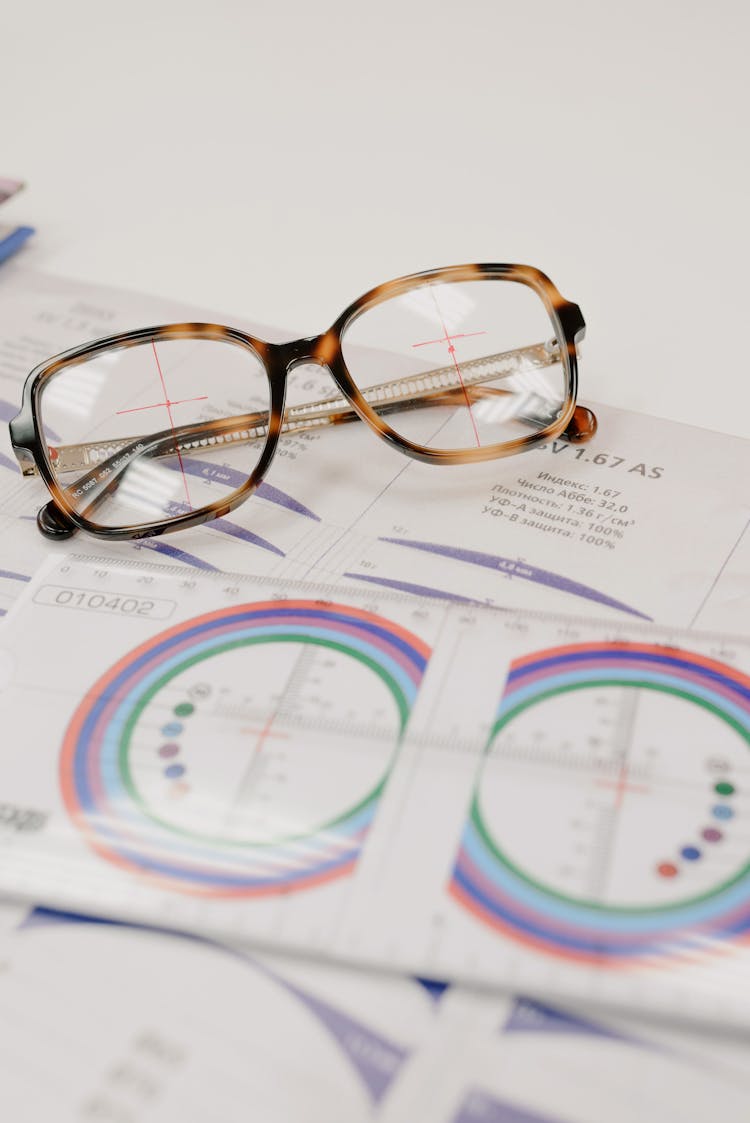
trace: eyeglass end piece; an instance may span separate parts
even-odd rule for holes
[[[586,442],[595,436],[598,425],[595,414],[587,407],[577,404],[572,418],[563,435],[567,441],[574,444]]]
[[[66,515],[57,508],[53,502],[49,502],[39,510],[36,521],[39,530],[45,537],[55,540],[63,540],[71,537],[77,532],[77,527],[68,519]]]

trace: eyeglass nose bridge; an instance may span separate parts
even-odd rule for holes
[[[333,332],[329,331],[319,335],[301,338],[286,342],[267,345],[266,358],[274,376],[284,376],[300,366],[309,364],[328,368],[338,353],[338,342]]]

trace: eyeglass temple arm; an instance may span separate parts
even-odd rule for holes
[[[79,471],[88,468],[66,491],[76,500],[87,490],[91,492],[87,511],[93,511],[118,485],[118,481],[135,457],[154,457],[186,452],[200,453],[222,444],[245,443],[265,439],[268,431],[268,410],[210,421],[200,422],[163,430],[144,438],[125,438],[59,446],[50,450],[56,472]],[[460,379],[453,365],[374,385],[361,392],[368,404],[378,404],[380,413],[444,402],[458,390],[462,401],[466,387],[477,387],[489,381],[554,365],[560,360],[557,342],[547,342],[462,362]],[[286,409],[280,433],[297,432],[357,420],[359,416],[346,399],[338,395]],[[595,419],[589,410],[579,407],[565,435],[567,439],[576,442],[589,439],[595,431]],[[538,427],[553,423],[555,416],[537,415],[520,417]],[[37,466],[23,462],[23,475],[35,474]]]

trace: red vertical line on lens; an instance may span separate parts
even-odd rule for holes
[[[456,357],[455,348],[449,335],[434,292],[434,287],[430,285],[430,291],[444,334],[444,340],[448,345],[448,350],[453,362],[465,399],[476,441],[477,446],[481,448],[481,444],[478,431],[472,410],[467,390]]]
[[[151,343],[164,395],[164,401],[168,414],[176,451],[182,476],[186,498],[189,508],[193,508],[188,489],[187,479],[180,451],[178,445],[178,441],[165,381],[159,360],[155,345],[155,341],[152,339]]]

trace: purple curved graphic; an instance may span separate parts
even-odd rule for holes
[[[197,569],[212,572],[220,572],[219,568],[180,548],[150,539],[142,539],[135,542],[135,548],[153,551]]]
[[[262,537],[225,518],[218,518],[206,524],[207,529],[214,530],[250,544],[267,550],[281,557],[285,557],[284,551]]]
[[[622,1042],[637,1047],[649,1047],[647,1043],[601,1024],[589,1018],[558,1009],[525,997],[517,997],[509,1016],[502,1029],[502,1033],[535,1033],[571,1036],[585,1036]]]
[[[256,968],[260,968],[309,1009],[319,1022],[335,1040],[350,1062],[355,1067],[368,1090],[371,1100],[376,1104],[380,1102],[409,1054],[408,1050],[388,1040],[362,1023],[282,978],[274,972],[255,963]]]
[[[32,577],[12,571],[0,569],[0,578],[10,579],[22,582],[29,582]]]
[[[216,481],[235,490],[247,484],[248,474],[226,466],[213,463],[207,463],[195,458],[183,457],[180,464],[185,474],[210,481]],[[321,518],[287,493],[263,481],[259,485],[254,494],[268,501],[295,513],[319,522]],[[179,463],[169,465],[179,472],[180,468]]]
[[[346,571],[342,576],[349,578],[416,595],[457,602],[474,604],[483,603],[474,599],[427,586],[403,581],[370,575],[364,575]]]
[[[476,1087],[468,1093],[459,1108],[458,1112],[453,1118],[452,1123],[564,1123],[560,1117],[552,1117],[546,1114],[541,1115],[534,1111],[530,1111],[504,1100],[500,1100]]]
[[[579,597],[626,613],[645,620],[652,620],[649,616],[593,588],[545,569],[512,559],[488,554],[484,552],[434,543],[382,536],[382,541],[419,550],[492,570]]]
[[[415,976],[414,981],[423,988],[435,1004],[439,1003],[442,998],[451,985],[450,983],[423,977]]]
[[[321,521],[319,516],[287,493],[264,481],[256,489],[255,494],[268,501],[281,506],[293,512],[316,521]]]
[[[214,530],[250,544],[269,551],[281,557],[285,556],[284,552],[269,541],[258,535],[225,518],[218,518],[205,524],[207,529]],[[185,503],[169,502],[163,506],[165,514],[178,515],[187,513],[191,510]]]
[[[1,452],[0,453],[0,466],[5,468],[13,472],[20,473],[20,469],[17,463],[9,457]]]

